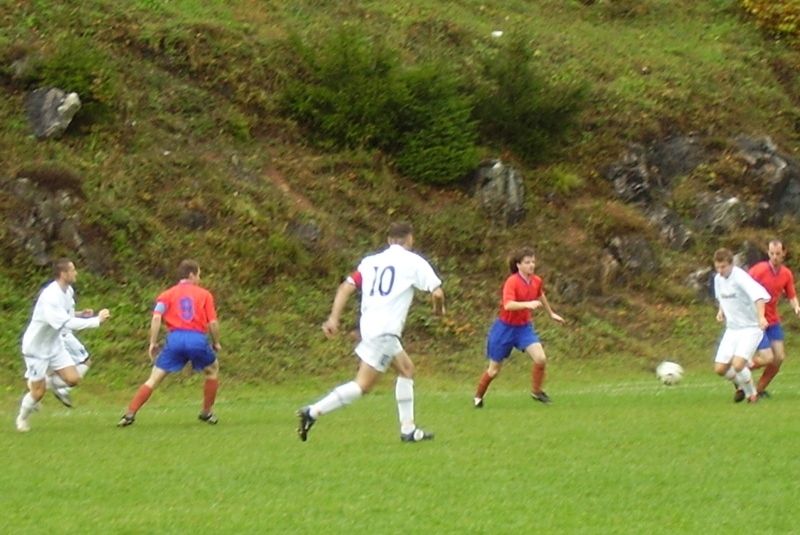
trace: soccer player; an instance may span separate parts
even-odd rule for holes
[[[65,348],[67,352],[73,361],[79,376],[82,380],[88,371],[91,363],[89,354],[85,347],[70,329],[62,329],[60,334],[63,340]],[[46,389],[51,390],[56,398],[66,407],[72,408],[73,404],[70,393],[73,387],[68,385],[55,373],[49,373],[46,379]],[[74,314],[77,317],[91,317],[94,312],[89,309]]]
[[[544,293],[544,286],[542,278],[534,274],[536,264],[535,251],[529,247],[523,247],[512,253],[508,260],[508,264],[511,275],[506,279],[502,287],[500,311],[488,334],[486,354],[489,361],[488,367],[479,380],[473,402],[474,408],[483,408],[485,394],[490,384],[500,373],[503,361],[509,357],[514,348],[527,353],[533,359],[531,396],[534,400],[547,404],[551,403],[549,396],[542,390],[547,360],[540,340],[532,325],[531,313],[542,306],[554,321],[563,325],[565,320],[553,311]]]
[[[337,334],[341,315],[348,299],[357,289],[361,290],[360,342],[354,350],[360,360],[355,379],[337,387],[317,402],[298,410],[299,424],[297,431],[301,440],[306,441],[309,430],[320,416],[347,405],[371,391],[381,376],[391,364],[398,374],[395,391],[400,423],[400,437],[402,442],[416,442],[433,439],[434,435],[416,426],[414,411],[414,365],[401,343],[401,336],[415,288],[432,294],[434,315],[444,314],[444,294],[441,286],[442,282],[428,262],[411,250],[413,245],[413,228],[408,222],[393,222],[388,229],[388,248],[379,253],[363,258],[357,268],[338,288],[329,317],[321,327],[329,340]]]
[[[768,324],[765,314],[765,305],[770,299],[769,293],[744,270],[733,264],[733,253],[728,249],[723,248],[716,251],[713,258],[716,274],[714,278],[714,294],[719,303],[717,322],[726,321],[726,327],[718,346],[715,358],[715,372],[740,388],[749,402],[755,402],[759,400],[748,363],[754,354]]]
[[[765,314],[768,324],[761,342],[758,347],[760,355],[755,361],[752,369],[764,362],[765,366],[757,385],[758,396],[766,398],[770,396],[766,389],[772,380],[779,371],[785,359],[784,334],[777,308],[781,295],[785,295],[792,307],[795,314],[800,316],[800,304],[796,293],[793,274],[789,268],[784,265],[784,260],[786,252],[783,243],[776,238],[768,242],[768,260],[757,263],[750,268],[749,274],[766,289],[770,296],[770,300],[765,306]],[[745,397],[742,391],[737,389],[735,400],[740,401]]]
[[[127,411],[118,422],[118,427],[125,427],[134,423],[136,414],[150,397],[153,391],[168,374],[179,371],[190,361],[195,372],[202,371],[205,376],[203,395],[203,407],[198,417],[200,421],[215,425],[219,420],[211,411],[217,395],[219,366],[216,353],[221,350],[219,325],[213,297],[210,291],[199,286],[201,271],[198,263],[193,260],[183,260],[178,267],[180,282],[158,295],[153,312],[149,335],[149,357],[154,364],[148,379],[137,391],[130,403]],[[168,331],[164,348],[159,352],[158,340],[162,322],[162,317]]]
[[[26,367],[25,378],[27,379],[29,392],[23,396],[16,422],[16,429],[21,432],[30,431],[29,416],[36,411],[45,393],[48,373],[53,372],[64,386],[75,386],[81,381],[81,376],[66,348],[61,333],[62,329],[79,330],[97,327],[111,316],[108,309],[101,309],[97,316],[83,318],[75,316],[72,286],[77,279],[78,273],[72,261],[62,257],[53,264],[54,280],[41,291],[34,306],[31,319],[23,335],[22,342],[22,350]]]

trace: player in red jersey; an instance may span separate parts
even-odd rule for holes
[[[490,384],[499,373],[503,362],[515,347],[529,354],[533,360],[532,371],[532,399],[548,404],[552,401],[542,389],[546,365],[546,356],[539,338],[535,331],[531,322],[531,312],[541,307],[545,309],[551,318],[560,324],[564,323],[564,319],[553,311],[544,293],[542,278],[534,274],[536,263],[533,248],[523,247],[514,252],[509,259],[509,267],[511,274],[503,285],[500,311],[488,335],[487,346],[488,367],[479,380],[474,399],[474,408],[482,408],[484,395]]]
[[[785,359],[784,336],[781,320],[777,310],[777,304],[781,295],[785,295],[793,308],[794,313],[800,317],[800,304],[796,293],[793,274],[790,269],[783,264],[786,252],[783,243],[776,238],[768,242],[768,260],[757,263],[750,268],[749,274],[767,290],[771,298],[765,307],[765,315],[768,325],[761,343],[758,347],[759,355],[754,359],[753,368],[765,366],[757,385],[758,397],[771,397],[766,389],[772,380],[779,371]],[[742,396],[737,389],[735,400],[739,401]]]
[[[203,408],[199,416],[200,421],[215,425],[218,419],[211,411],[217,395],[219,366],[216,354],[221,348],[219,328],[213,296],[209,291],[199,286],[200,276],[200,265],[192,260],[183,260],[179,267],[180,282],[160,294],[154,307],[149,336],[149,357],[154,364],[149,378],[139,389],[133,398],[126,413],[118,423],[119,428],[133,424],[138,410],[146,403],[153,391],[168,374],[179,371],[190,361],[195,371],[202,371],[205,375]],[[162,319],[166,324],[168,332],[163,350],[157,345]]]

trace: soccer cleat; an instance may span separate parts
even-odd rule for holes
[[[483,408],[483,399],[481,398],[476,398],[478,397],[474,398],[474,408],[479,409],[479,408]]]
[[[132,425],[135,421],[135,415],[132,415],[124,414],[117,424],[117,427],[124,427]]]
[[[760,391],[757,393],[759,398],[764,399],[768,399],[772,397],[770,393],[769,395],[769,392],[765,390],[761,391]]]
[[[531,395],[532,399],[533,399],[542,403],[546,404],[550,404],[552,401],[547,394],[543,391],[537,393],[532,391]]]
[[[20,432],[26,432],[30,431],[30,426],[27,418],[23,418],[22,416],[18,416],[15,423],[17,431]]]
[[[746,397],[744,392],[741,388],[737,388],[734,395],[733,400],[735,403],[739,403],[743,401],[744,401],[745,397]]]
[[[218,421],[217,417],[211,412],[201,412],[198,417],[199,420],[208,423],[212,425],[217,425]]]
[[[434,433],[430,433],[423,430],[417,427],[412,432],[405,434],[401,434],[401,442],[418,442],[428,440],[432,440],[434,437]]]
[[[759,397],[758,394],[751,395],[753,396],[748,397],[748,403],[756,403],[759,401]]]
[[[73,408],[73,406],[69,392],[69,390],[62,388],[57,388],[52,391],[54,395],[65,407],[69,408]]]
[[[314,424],[316,420],[311,416],[309,407],[304,407],[295,412],[299,419],[299,424],[297,430],[299,436],[301,441],[305,442],[307,439],[308,432]]]

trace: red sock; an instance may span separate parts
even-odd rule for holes
[[[758,392],[764,391],[771,381],[777,374],[781,368],[771,363],[766,365],[759,380],[757,387]]]
[[[209,378],[205,380],[204,389],[204,394],[203,411],[207,413],[211,412],[212,407],[215,401],[218,389],[218,378]]]
[[[540,364],[534,363],[532,367],[532,393],[540,393],[542,390],[542,385],[545,373],[545,364]]]
[[[477,390],[475,396],[477,398],[483,398],[490,384],[494,378],[489,375],[488,371],[485,371],[481,377],[478,384]]]
[[[154,390],[145,384],[140,386],[140,387],[133,398],[128,408],[127,414],[136,414],[140,408],[144,405],[151,395]]]

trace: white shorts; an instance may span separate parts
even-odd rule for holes
[[[763,336],[763,331],[756,327],[741,329],[726,329],[719,344],[715,359],[716,363],[729,364],[735,355],[750,361],[755,353],[760,342]]]
[[[56,355],[52,357],[46,358],[37,357],[28,355],[24,355],[24,360],[26,368],[24,376],[28,381],[37,382],[45,379],[49,370],[55,371],[63,369],[71,366],[75,366],[75,362],[68,352],[64,349]]]
[[[383,373],[387,370],[394,357],[403,350],[400,340],[396,335],[383,335],[375,338],[362,340],[358,345],[355,350],[360,359],[378,371]]]
[[[72,332],[62,331],[61,336],[68,354],[72,357],[75,365],[80,364],[88,360],[89,356],[88,352],[85,347]]]

